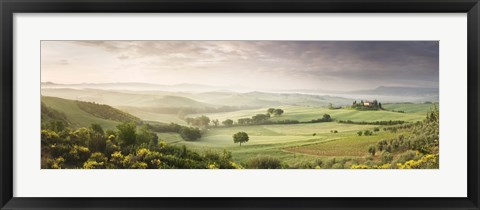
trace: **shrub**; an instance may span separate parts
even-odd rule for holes
[[[399,163],[404,163],[410,160],[415,160],[416,156],[416,152],[412,150],[409,150],[405,152],[401,154],[400,154],[396,162]]]
[[[332,169],[343,169],[344,168],[342,163],[336,163],[332,165]]]
[[[380,158],[383,164],[384,163],[388,163],[392,161],[393,160],[393,156],[390,152],[386,151],[383,151],[380,156]]]
[[[246,166],[247,164],[247,168],[254,169],[277,169],[281,168],[281,162],[279,159],[269,156],[259,156],[248,160]]]
[[[182,127],[179,132],[181,137],[185,140],[190,141],[197,140],[197,139],[201,138],[201,134],[199,129],[198,128],[188,127]]]

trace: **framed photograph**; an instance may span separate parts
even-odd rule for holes
[[[1,1],[1,104],[0,209],[272,209],[276,208],[293,209],[479,209],[478,80],[479,40],[479,8],[477,0],[389,1],[260,1],[132,1],[128,0],[98,1]]]

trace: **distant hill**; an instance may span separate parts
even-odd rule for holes
[[[164,108],[168,107],[201,109],[210,108],[217,108],[225,106],[244,108],[254,108],[284,105],[319,106],[328,106],[329,102],[335,105],[349,105],[354,100],[346,98],[322,95],[324,96],[295,93],[286,93],[250,92],[245,93],[227,92],[208,92],[196,93],[176,92],[154,91],[135,91],[87,89],[55,88],[42,88],[42,95],[47,96],[51,96],[77,100],[94,102],[119,107],[156,108]]]
[[[433,88],[411,87],[393,87],[379,86],[379,87],[370,90],[366,90],[352,91],[347,93],[354,94],[358,94],[379,95],[391,95],[396,96],[394,95],[401,96],[415,96],[434,95],[438,95],[439,93],[439,89],[437,88]]]
[[[139,121],[140,119],[134,116],[114,108],[107,105],[76,101],[53,97],[42,96],[42,122],[52,120],[61,120],[67,122],[70,126],[75,128],[82,127],[87,127],[94,123],[102,125],[102,127],[110,129],[114,128],[119,123],[125,121]]]
[[[116,90],[132,90],[136,91],[147,90],[161,91],[176,92],[199,92],[220,91],[229,90],[233,88],[238,89],[249,89],[242,87],[218,87],[206,85],[184,83],[180,84],[168,85],[159,84],[143,83],[128,82],[124,83],[91,83],[69,84],[61,84],[50,82],[42,82],[41,84],[42,88],[64,88],[87,89],[93,89]]]
[[[181,94],[175,96],[175,93],[161,92],[156,93],[150,92],[150,93],[130,91],[90,89],[88,89],[54,88],[56,89],[44,88],[42,90],[42,95],[46,96],[50,96],[82,101],[94,102],[118,107],[122,106],[135,107],[153,107],[157,108],[164,107],[180,107],[197,108],[214,107],[214,105],[201,102],[188,98],[182,96]]]

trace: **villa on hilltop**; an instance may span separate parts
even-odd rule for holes
[[[382,109],[382,104],[376,100],[370,101],[365,101],[361,100],[358,104],[357,101],[354,101],[352,104],[352,108],[354,108],[362,110],[375,110]]]

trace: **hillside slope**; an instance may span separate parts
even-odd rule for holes
[[[47,107],[50,112],[60,113],[69,122],[70,126],[74,128],[83,127],[87,127],[94,123],[100,124],[103,127],[109,129],[115,128],[116,125],[122,121],[139,121],[140,119],[129,114],[121,111],[110,106],[76,101],[65,99],[53,97],[42,96],[42,104]]]

